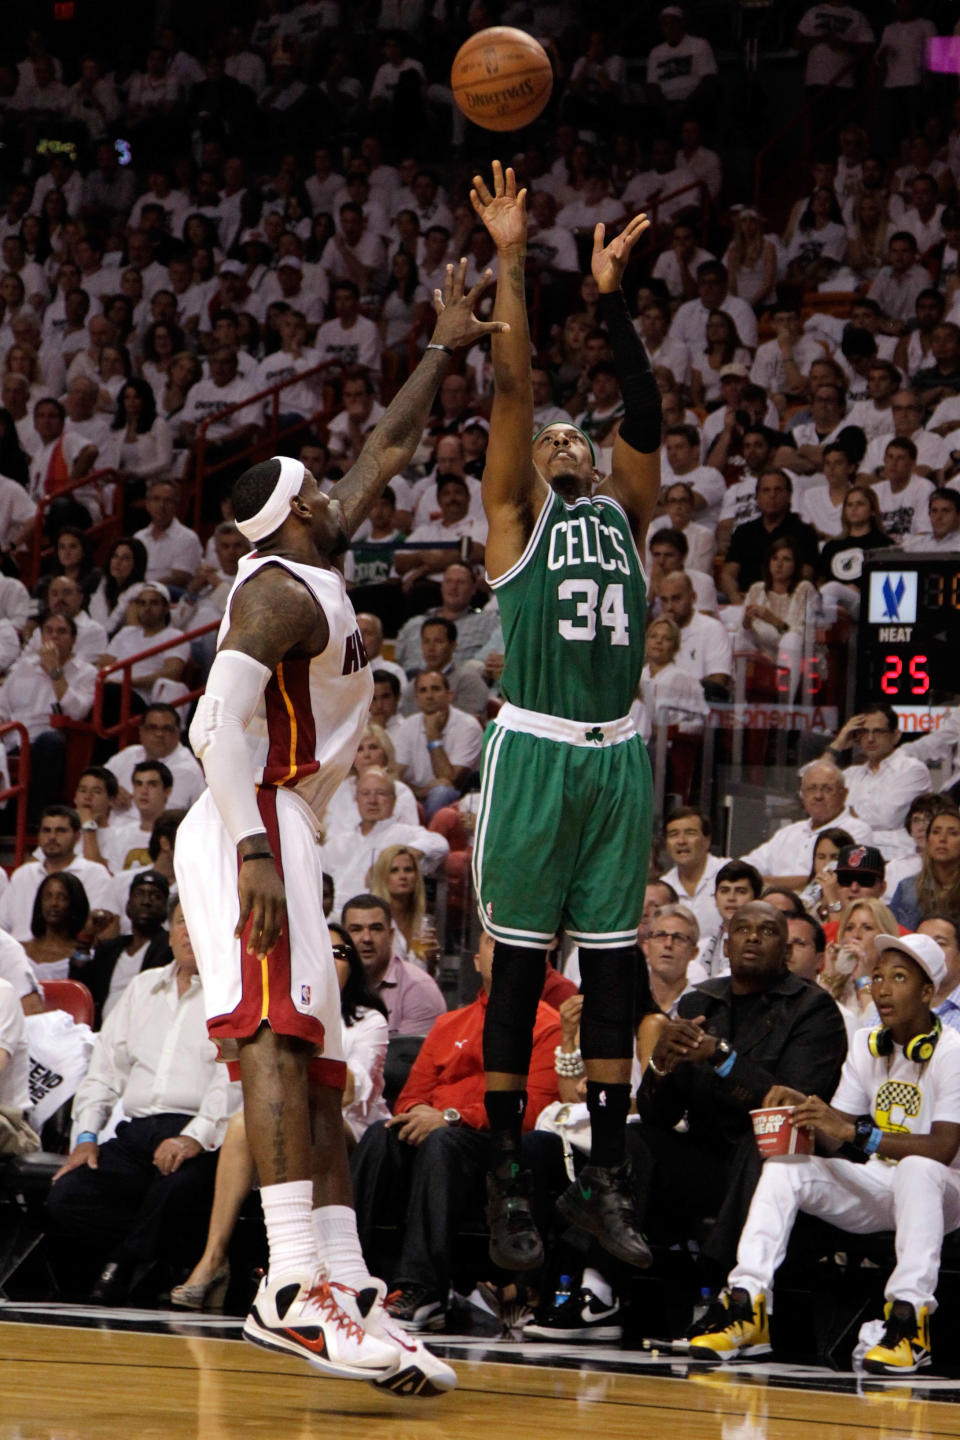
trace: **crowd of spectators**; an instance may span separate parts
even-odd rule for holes
[[[865,13],[832,0],[798,11],[794,44],[826,128],[766,202],[737,187],[720,117],[724,77],[692,5],[595,31],[573,0],[459,4],[264,0],[255,15],[192,47],[165,26],[142,54],[56,56],[39,33],[0,66],[0,564],[0,720],[23,724],[30,749],[29,823],[37,848],[0,880],[0,1112],[41,1120],[27,1064],[49,1041],[38,983],[73,978],[92,992],[94,1056],[75,1077],[71,1148],[50,1194],[50,1224],[88,1247],[100,1300],[124,1297],[160,1259],[185,1304],[222,1299],[232,1215],[204,1236],[218,1149],[242,1199],[249,1186],[238,1100],[207,1045],[191,947],[176,901],[172,859],[178,823],[205,783],[183,735],[246,544],[230,517],[229,482],[252,456],[295,453],[328,488],[348,470],[427,341],[447,262],[465,254],[472,283],[496,260],[469,204],[470,160],[484,145],[457,112],[446,82],[451,54],[467,35],[497,21],[524,25],[547,47],[557,78],[548,116],[501,150],[528,189],[535,424],[571,419],[590,436],[605,474],[624,407],[586,258],[598,220],[611,232],[641,208],[654,222],[626,289],[664,398],[663,493],[646,542],[650,611],[636,725],[702,736],[711,706],[732,699],[744,655],[776,669],[781,700],[798,699],[829,626],[857,627],[863,553],[882,547],[960,552],[960,100],[925,68],[925,42],[936,29],[913,0]],[[385,1216],[402,1230],[394,1312],[413,1328],[437,1328],[447,1311],[456,1227],[471,1214],[485,1161],[480,1035],[491,956],[480,940],[478,998],[448,1013],[445,915],[470,916],[468,869],[483,727],[498,705],[505,636],[484,576],[483,470],[494,378],[484,342],[446,377],[411,467],[391,481],[344,560],[374,685],[369,727],[325,818],[326,913],[337,918],[350,1078],[344,1102],[363,1241],[374,1248]],[[696,803],[654,817],[660,845],[639,933],[638,1098],[630,1145],[643,1223],[655,1245],[685,1241],[710,1217],[699,1280],[715,1289],[730,1268],[760,1169],[747,1113],[777,1086],[829,1100],[858,1031],[879,1024],[871,982],[882,936],[929,936],[946,958],[931,1006],[945,1027],[960,1029],[960,811],[948,788],[960,774],[956,711],[924,739],[907,744],[892,708],[843,716],[796,776],[796,819],[727,855]],[[530,1338],[611,1339],[621,1334],[625,1280],[602,1254],[570,1255],[553,1214],[584,1119],[555,1124],[556,1106],[579,1107],[577,956],[561,935],[545,974],[526,1124],[535,1211],[549,1247]],[[695,1016],[741,1056],[735,1102],[705,1051],[656,1085],[670,1026]],[[125,661],[134,721],[118,745],[103,734],[78,776],[72,738],[90,715],[101,671],[103,729],[120,716]],[[407,1041],[406,1063],[410,1076],[383,1099],[388,1043]]]

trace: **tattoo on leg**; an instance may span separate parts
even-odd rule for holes
[[[268,1106],[273,1124],[273,1150],[274,1184],[286,1183],[288,1165],[286,1143],[283,1127],[284,1106],[282,1102],[273,1102]]]

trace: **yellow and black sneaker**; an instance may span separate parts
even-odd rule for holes
[[[741,1288],[735,1288],[723,1293],[699,1323],[689,1340],[689,1353],[692,1358],[710,1362],[721,1362],[757,1358],[772,1353],[765,1296],[761,1295],[752,1302],[747,1291]]]
[[[921,1307],[918,1314],[909,1302],[896,1301],[885,1304],[884,1311],[886,1329],[879,1343],[866,1352],[863,1363],[868,1373],[894,1376],[910,1374],[931,1364],[929,1328],[929,1313],[927,1307]]]

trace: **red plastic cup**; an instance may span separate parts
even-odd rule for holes
[[[788,1160],[802,1158],[813,1153],[814,1145],[813,1133],[804,1128],[797,1128],[792,1125],[793,1105],[758,1109],[750,1111],[757,1147],[763,1160]]]

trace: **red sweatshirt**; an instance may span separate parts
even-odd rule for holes
[[[482,989],[473,1003],[437,1018],[428,1034],[394,1107],[394,1114],[401,1114],[420,1104],[427,1104],[439,1110],[454,1108],[460,1112],[465,1125],[481,1130],[489,1128],[483,1101],[485,1085],[482,1051],[482,1034],[487,997]],[[554,1052],[561,1039],[560,1021],[556,1011],[541,1002],[538,1007],[534,1030],[533,1047],[527,1089],[528,1101],[523,1124],[524,1131],[532,1131],[539,1113],[548,1104],[558,1099],[557,1077],[554,1067]]]

